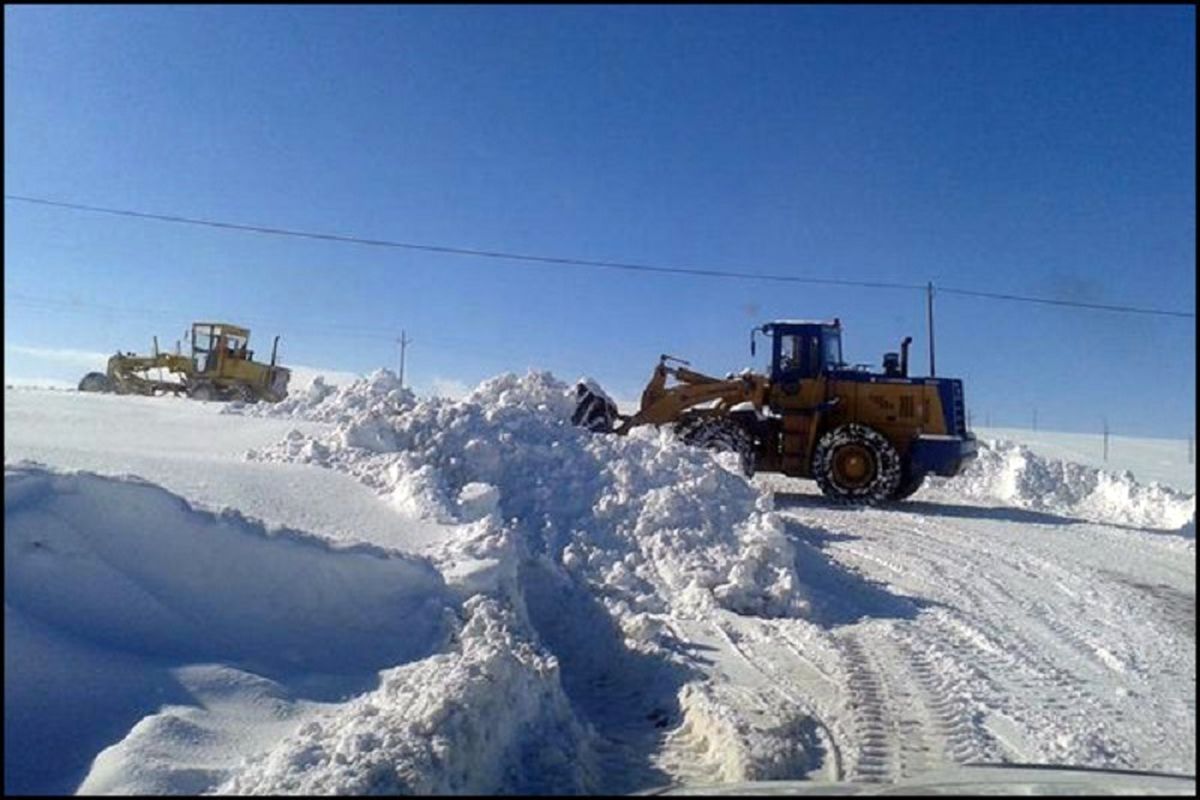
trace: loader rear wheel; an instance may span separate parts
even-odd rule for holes
[[[834,429],[821,437],[814,451],[812,473],[820,489],[827,497],[840,503],[856,505],[874,505],[892,498],[901,483],[901,458],[895,449],[881,433],[865,425],[847,424]]]
[[[739,456],[741,470],[746,477],[752,477],[755,469],[755,450],[753,437],[744,427],[733,420],[725,417],[701,417],[683,421],[677,425],[676,431],[682,441],[690,445],[720,452],[733,452]]]
[[[90,372],[83,377],[79,383],[78,390],[82,392],[113,392],[113,387],[112,382],[105,373],[95,372]]]
[[[913,472],[911,465],[906,462],[902,467],[900,480],[896,489],[892,494],[890,499],[897,501],[904,500],[908,498],[918,491],[923,484],[925,477],[925,472]]]

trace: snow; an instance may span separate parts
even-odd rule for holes
[[[1112,472],[1058,459],[1041,457],[1024,444],[992,439],[980,441],[977,457],[960,476],[950,480],[931,478],[930,483],[937,486],[951,485],[959,495],[975,499],[997,501],[1009,506],[1048,511],[1147,528],[1180,529],[1195,513],[1195,500],[1193,495],[1154,483],[1147,486],[1138,482],[1131,471]]]
[[[1188,442],[1184,439],[1139,438],[1110,434],[1107,461],[1104,457],[1103,434],[1066,433],[1009,428],[982,428],[974,430],[981,439],[1003,440],[1024,445],[1039,456],[1067,461],[1115,472],[1130,472],[1142,483],[1156,483],[1194,494],[1196,470],[1194,459],[1188,460]]]
[[[641,427],[626,437],[590,434],[570,425],[573,387],[545,373],[497,376],[459,398],[417,398],[383,370],[335,386],[319,379],[272,407],[11,388],[5,402],[5,790],[40,793],[620,793],[661,787],[778,778],[890,783],[971,761],[1057,763],[1188,772],[1195,770],[1195,500],[1187,491],[1140,481],[1137,463],[1110,472],[1002,438],[983,438],[980,457],[959,479],[932,479],[906,504],[871,510],[825,504],[811,483],[769,475],[743,479],[733,458],[684,446],[664,431]]]

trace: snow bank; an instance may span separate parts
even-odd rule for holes
[[[478,595],[464,605],[466,620],[459,634],[456,651],[383,672],[379,688],[350,702],[336,713],[309,722],[268,753],[250,760],[217,790],[221,794],[416,794],[577,793],[589,790],[583,777],[591,760],[584,730],[579,726],[559,685],[557,662],[519,632],[523,627],[511,611],[495,600]]]
[[[293,418],[324,422],[345,423],[364,413],[389,414],[404,410],[414,403],[414,395],[410,390],[402,388],[396,374],[387,369],[379,369],[368,375],[335,386],[327,382],[323,376],[317,375],[303,387],[289,392],[289,396],[276,404],[261,403],[252,405],[233,403],[225,407],[226,412],[276,418]]]
[[[258,695],[222,716],[218,703],[200,699],[211,692],[177,671],[193,664],[233,665],[281,680],[316,674],[363,675],[425,657],[446,647],[457,599],[429,560],[365,545],[342,547],[294,530],[271,530],[234,512],[216,514],[192,509],[184,500],[150,483],[83,473],[54,473],[33,464],[18,464],[5,471],[5,790],[72,792],[91,768],[97,771],[86,785],[98,791],[192,793],[211,786],[228,766],[255,751],[262,740],[247,734],[246,709],[261,711],[260,727],[277,740],[291,716],[272,712]],[[202,758],[205,748],[220,750],[223,759]],[[115,744],[91,765],[98,750]],[[164,702],[177,710],[158,712]]]
[[[158,656],[240,659],[281,666],[336,670],[393,664],[429,653],[440,638],[448,592],[439,573],[427,560],[365,545],[337,549],[325,540],[290,530],[271,531],[231,510],[218,515],[193,509],[175,494],[136,479],[117,480],[87,473],[57,474],[32,466],[5,469],[5,603],[59,630],[112,649]]]
[[[365,381],[321,402],[322,413],[341,422],[333,433],[310,437],[296,431],[275,447],[248,453],[250,459],[296,461],[343,469],[372,486],[403,512],[452,524],[478,517],[483,507],[516,532],[528,554],[546,555],[593,588],[619,619],[643,612],[698,615],[715,604],[747,615],[802,615],[807,608],[796,572],[794,551],[771,507],[770,500],[710,453],[680,444],[669,432],[644,427],[625,437],[590,434],[570,424],[575,402],[572,390],[549,374],[532,372],[523,377],[509,374],[484,382],[460,402],[439,397],[412,403],[389,414],[375,400],[380,391]]]
[[[1024,445],[1005,440],[981,440],[977,457],[960,476],[950,479],[930,478],[930,485],[946,488],[967,496],[1030,509],[1085,517],[1101,521],[1143,527],[1177,530],[1195,514],[1195,496],[1156,483],[1140,484],[1129,471],[1111,472],[1071,462],[1039,456]]]

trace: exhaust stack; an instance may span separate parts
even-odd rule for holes
[[[908,349],[912,341],[912,336],[906,336],[901,344],[901,355],[900,372],[902,377],[908,377]]]

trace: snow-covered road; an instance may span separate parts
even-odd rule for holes
[[[668,785],[792,778],[888,783],[944,766],[975,762],[1050,763],[1195,773],[1195,554],[1194,496],[1044,459],[1014,445],[990,444],[973,474],[925,486],[909,503],[879,510],[831,507],[808,482],[761,475],[748,484],[719,459],[661,436],[591,437],[564,423],[558,384],[542,376],[498,379],[462,401],[417,402],[381,373],[335,394],[325,389],[272,409],[245,410],[162,398],[122,398],[25,389],[6,391],[5,782],[8,791],[261,792],[630,792]]]

